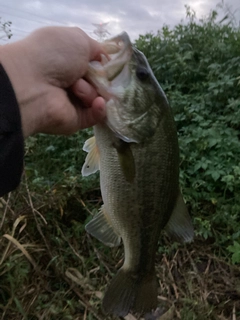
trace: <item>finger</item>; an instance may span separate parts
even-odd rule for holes
[[[91,108],[79,108],[77,109],[79,122],[79,129],[82,129],[93,126],[100,122],[104,121],[106,117],[106,105],[105,100],[101,97],[97,97],[93,102]]]
[[[98,95],[96,91],[93,87],[93,86],[83,79],[79,79],[72,87],[72,91],[78,98],[82,100],[82,101],[86,107],[90,107],[92,104],[92,103],[94,100]]]

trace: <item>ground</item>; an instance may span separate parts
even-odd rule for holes
[[[15,320],[25,319],[30,320],[40,319],[45,320],[59,319],[68,320],[93,320],[116,319],[112,317],[105,317],[101,311],[101,299],[106,287],[123,262],[123,248],[109,249],[87,234],[84,229],[84,223],[90,219],[91,215],[101,204],[100,190],[90,190],[81,197],[71,197],[62,206],[58,195],[54,192],[47,196],[48,202],[43,202],[46,195],[42,196],[29,191],[26,183],[23,188],[10,195],[0,199],[0,319]],[[234,266],[219,256],[219,251],[214,243],[214,239],[208,240],[196,237],[193,243],[185,245],[174,243],[163,235],[156,258],[156,269],[159,285],[159,293],[158,298],[159,306],[154,315],[145,315],[145,320],[169,320],[173,319],[194,320],[210,319],[225,320],[235,320],[240,319],[240,266]],[[137,315],[129,315],[124,319],[129,320],[138,319]]]

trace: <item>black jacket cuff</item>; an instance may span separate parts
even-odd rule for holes
[[[16,188],[20,182],[22,172],[23,168],[24,146],[24,142],[22,130],[21,125],[21,118],[19,109],[16,97],[13,88],[9,79],[2,65],[0,63],[0,197],[6,193]]]

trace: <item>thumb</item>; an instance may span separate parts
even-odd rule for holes
[[[105,100],[101,97],[96,97],[98,98],[94,99],[90,108],[78,107],[77,106],[76,110],[78,117],[78,130],[93,126],[100,122],[104,121],[106,117],[106,111]]]

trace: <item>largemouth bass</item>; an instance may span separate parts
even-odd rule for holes
[[[103,205],[100,211],[86,226],[86,231],[108,246],[119,246],[122,239],[124,247],[124,264],[113,279],[104,296],[102,306],[105,313],[124,317],[130,312],[142,314],[157,308],[157,282],[155,272],[155,256],[160,235],[163,229],[183,241],[190,241],[193,237],[193,229],[189,215],[179,188],[179,153],[177,133],[172,112],[165,95],[158,83],[144,55],[132,46],[128,36],[125,32],[107,41],[102,45],[109,56],[103,56],[101,62],[90,62],[87,78],[96,87],[98,92],[106,99],[107,117],[104,123],[97,124],[94,128],[94,137],[86,141],[83,148],[88,154],[81,173],[85,176],[100,170],[100,181]]]

